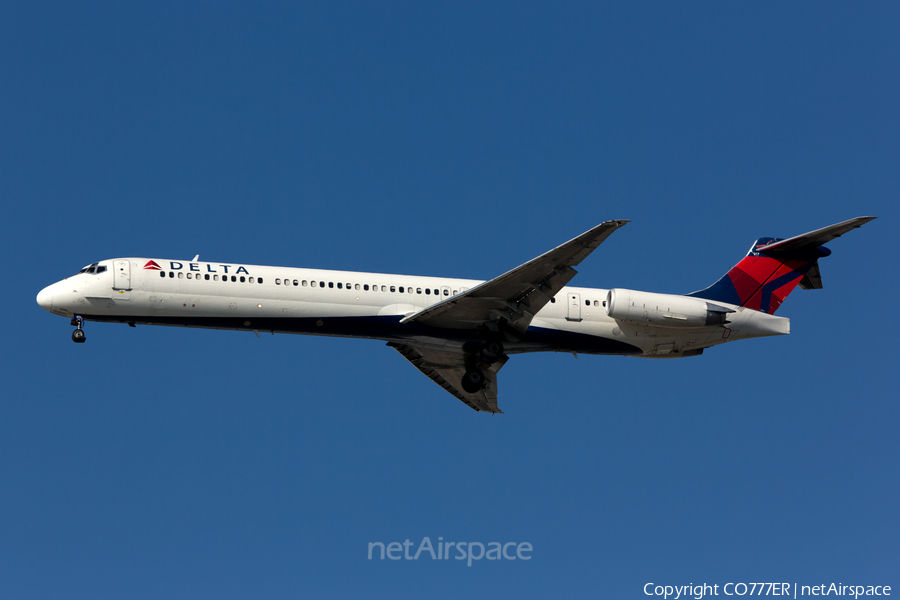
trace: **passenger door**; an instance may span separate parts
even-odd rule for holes
[[[126,260],[113,261],[113,289],[116,293],[112,297],[120,300],[130,300],[130,292],[132,288],[131,283],[130,262]]]

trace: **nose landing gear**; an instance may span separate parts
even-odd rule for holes
[[[83,330],[83,317],[76,315],[71,321],[71,325],[78,327],[73,331],[72,336],[73,342],[78,343],[84,343],[86,339],[85,334]]]

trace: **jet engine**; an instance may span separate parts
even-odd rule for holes
[[[693,328],[723,325],[727,323],[727,314],[736,312],[729,308],[711,303],[706,300],[678,295],[652,293],[623,289],[613,289],[608,292],[606,303],[606,311],[608,316],[614,319],[642,325],[671,328]]]

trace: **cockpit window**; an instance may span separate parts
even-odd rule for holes
[[[92,264],[87,266],[82,269],[78,272],[78,274],[87,273],[93,274],[98,264],[99,263],[94,263]],[[98,271],[98,272],[102,272],[106,270],[106,267],[102,267],[102,271]]]

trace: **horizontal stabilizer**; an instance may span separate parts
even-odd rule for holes
[[[767,254],[794,252],[811,247],[817,247],[833,240],[852,230],[860,227],[876,218],[872,216],[866,216],[856,218],[783,240],[772,242],[764,246],[758,247],[754,250]]]

